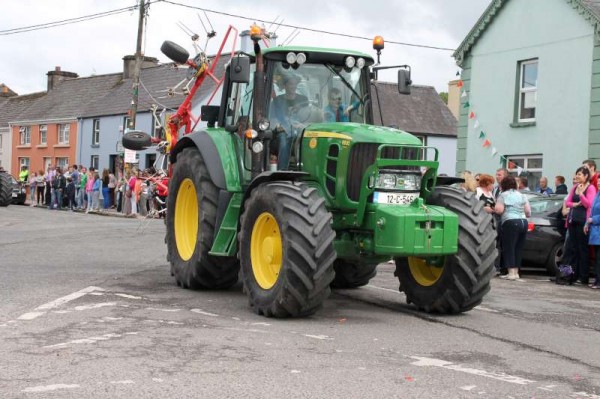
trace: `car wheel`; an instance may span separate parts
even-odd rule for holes
[[[560,242],[553,247],[548,256],[546,264],[546,268],[549,275],[554,276],[558,274],[559,267],[562,260],[564,248],[564,242]]]

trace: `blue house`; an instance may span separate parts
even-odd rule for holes
[[[583,159],[600,159],[600,3],[580,0],[493,0],[453,55],[461,69],[461,112],[459,120],[457,150],[457,171],[468,170],[493,174],[498,167],[507,167],[512,174],[528,177],[530,189],[536,187],[541,176],[547,176],[552,187],[555,175],[565,176],[568,183]]]

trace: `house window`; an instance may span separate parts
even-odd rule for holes
[[[56,166],[58,166],[62,169],[60,170],[66,171],[66,169],[68,169],[69,162],[69,158],[67,157],[57,157],[56,160]]]
[[[21,171],[23,167],[26,167],[28,169],[29,169],[30,161],[29,157],[20,157],[19,160],[19,171]]]
[[[42,145],[46,145],[47,143],[47,125],[40,125],[39,128],[39,144]]]
[[[526,177],[528,182],[527,183],[528,187],[533,190],[539,186],[539,180],[542,176],[543,162],[543,156],[538,154],[534,155],[518,155],[506,156],[506,167],[508,170],[510,175],[517,177]]]
[[[48,171],[50,166],[51,166],[51,157],[44,157],[43,160],[44,169],[43,170],[47,172]]]
[[[98,170],[99,164],[99,155],[93,155],[91,156],[90,167],[96,169],[94,170]]]
[[[94,119],[93,122],[92,144],[93,145],[99,145],[100,127],[100,120],[98,119]]]
[[[58,144],[69,144],[70,126],[70,124],[62,124],[58,125],[59,130],[58,133]]]
[[[533,60],[523,61],[519,64],[520,73],[519,88],[518,121],[519,122],[530,122],[535,121],[537,97],[538,67],[538,59]]]
[[[20,144],[21,146],[30,145],[31,143],[30,126],[25,126],[20,128]]]
[[[126,116],[123,120],[123,131],[124,133],[128,132],[129,128],[129,124],[131,120],[130,118]]]

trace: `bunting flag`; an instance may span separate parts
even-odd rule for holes
[[[467,101],[466,101],[463,106],[463,108],[468,108],[470,107],[470,103]]]
[[[488,139],[486,139],[483,144],[484,149],[485,148],[490,146],[491,144],[490,140]]]
[[[518,168],[517,166],[517,175],[520,176],[520,175],[523,171],[523,168],[519,166]]]
[[[516,166],[514,162],[510,161],[508,164],[508,168],[510,169],[514,169]]]
[[[465,85],[464,84],[462,80],[459,80],[457,84],[458,89],[459,88],[461,88]]]
[[[478,129],[480,125],[479,122],[479,120],[475,120],[474,127],[473,125],[474,129]]]
[[[469,119],[473,119],[475,118],[475,114],[472,110],[469,115]]]
[[[492,156],[495,156],[498,152],[496,148],[494,146],[492,149]]]
[[[464,90],[463,89],[461,96],[461,98],[466,98],[467,96],[467,92]]]
[[[481,139],[483,139],[487,136],[486,135],[484,131],[481,131],[479,135],[480,140]]]
[[[456,76],[460,76],[460,71],[457,71],[456,74]]]

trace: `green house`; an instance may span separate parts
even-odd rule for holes
[[[541,176],[546,176],[552,188],[555,175],[563,175],[569,184],[576,169],[586,159],[600,160],[600,2],[579,0],[493,0],[455,52],[453,57],[462,69],[461,103],[457,147],[457,172],[464,170],[493,174],[499,167],[507,167],[512,174],[528,177],[529,188],[536,188]]]

